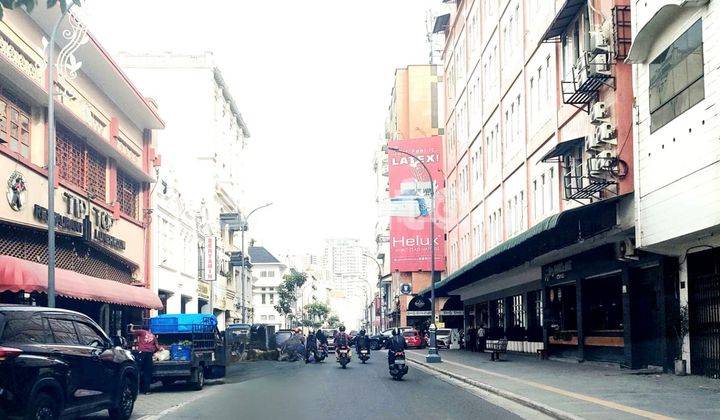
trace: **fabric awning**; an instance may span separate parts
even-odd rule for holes
[[[609,229],[617,223],[615,207],[617,202],[633,193],[628,193],[597,202],[570,209],[549,217],[514,237],[507,240],[464,266],[441,281],[435,284],[436,296],[447,296],[447,292],[464,286],[487,277],[509,270],[544,254],[570,245],[577,242],[581,238],[587,238]],[[418,293],[422,295],[429,295],[429,287]]]
[[[569,24],[571,23],[582,7],[587,5],[587,0],[566,0],[559,10],[549,27],[541,38],[541,42],[547,41],[559,37],[564,34]]]
[[[64,297],[110,303],[149,309],[162,309],[163,305],[158,296],[147,288],[133,286],[113,281],[93,277],[65,269],[55,268],[55,283],[56,293]],[[0,256],[0,291],[25,292],[47,292],[48,285],[47,276],[47,266],[43,264],[8,256]]]
[[[582,145],[586,141],[586,137],[580,137],[571,140],[560,142],[540,159],[540,162],[545,162],[553,158],[563,156],[567,154],[571,151],[577,147]]]

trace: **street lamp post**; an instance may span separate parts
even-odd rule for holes
[[[252,214],[261,209],[269,206],[274,203],[270,202],[256,208],[249,212],[247,216],[245,217],[241,227],[241,249],[242,253],[241,276],[241,284],[242,306],[242,311],[241,315],[242,323],[246,323],[246,317],[247,307],[245,285],[245,263],[246,259],[245,246],[245,231],[248,230],[248,220]]]
[[[62,11],[55,23],[50,34],[47,57],[48,79],[48,192],[48,214],[47,218],[48,232],[48,286],[47,290],[48,302],[48,307],[56,307],[55,271],[56,261],[55,226],[55,182],[56,162],[55,111],[54,107],[55,85],[55,75],[54,50],[57,33],[61,22],[75,4],[71,3],[67,9]]]
[[[378,267],[378,285],[380,296],[380,303],[381,301],[380,310],[380,330],[383,331],[383,316],[384,308],[383,289],[382,285],[383,269],[382,265],[378,262],[376,258],[368,254],[364,253],[363,255],[368,258],[375,262]]]
[[[430,211],[430,236],[431,258],[431,322],[429,330],[430,340],[426,362],[431,363],[436,363],[442,361],[437,349],[436,342],[435,307],[435,217],[435,188],[432,175],[425,163],[416,156],[410,153],[394,147],[386,147],[387,150],[392,151],[406,155],[416,160],[423,168],[427,174],[430,182],[430,198],[431,202]]]

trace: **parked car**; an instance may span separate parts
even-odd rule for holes
[[[275,341],[277,349],[281,348],[284,343],[293,335],[293,331],[289,329],[281,329],[276,332],[275,333]]]
[[[0,304],[0,419],[15,416],[36,419],[55,419],[66,416],[73,417],[107,409],[112,419],[126,420],[131,417],[138,392],[138,370],[132,354],[120,347],[121,341],[119,337],[111,340],[94,321],[82,314],[73,311],[41,307]]]
[[[438,348],[447,348],[449,349],[451,342],[452,329],[448,328],[441,328],[436,331],[436,344]]]
[[[402,332],[404,338],[408,347],[411,348],[422,348],[426,345],[424,339],[417,330],[411,329],[413,330],[406,330]]]

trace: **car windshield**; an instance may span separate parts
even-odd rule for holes
[[[437,331],[437,335],[450,335],[452,330],[450,329],[438,329]]]
[[[419,335],[420,334],[416,331],[405,331],[404,333],[403,331],[403,336],[408,337],[414,337]]]

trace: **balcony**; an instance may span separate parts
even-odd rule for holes
[[[561,81],[563,103],[570,105],[587,112],[590,113],[591,105],[599,99],[600,91],[604,86],[614,89],[615,85],[611,69],[611,55],[609,50],[597,48],[592,51],[586,51],[582,53],[579,59],[572,69],[570,80],[565,80]]]

